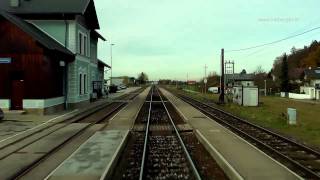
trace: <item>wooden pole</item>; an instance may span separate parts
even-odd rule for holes
[[[220,88],[220,94],[219,101],[220,103],[224,103],[225,102],[224,97],[225,92],[224,91],[224,87],[225,89],[224,85],[225,81],[224,83],[224,65],[225,67],[224,60],[224,49],[221,49],[221,73]]]

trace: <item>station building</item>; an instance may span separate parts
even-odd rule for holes
[[[44,114],[51,113],[68,108],[72,108],[85,105],[89,103],[91,98],[101,96],[103,90],[104,74],[105,68],[112,68],[97,58],[97,46],[99,39],[105,41],[106,39],[95,30],[100,28],[93,0],[0,0],[0,108],[7,110],[23,110]]]

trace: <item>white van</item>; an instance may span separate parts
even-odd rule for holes
[[[219,92],[219,87],[209,87],[208,90],[208,92],[215,93],[213,94],[218,94]]]

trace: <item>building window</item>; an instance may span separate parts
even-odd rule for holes
[[[80,32],[79,33],[79,37],[78,35],[79,41],[79,45],[78,43],[79,50],[79,54],[86,56],[88,55],[88,39],[86,35],[84,33]]]
[[[84,80],[84,94],[88,93],[87,92],[87,80],[86,75],[85,73],[83,78]]]
[[[84,54],[86,57],[88,53],[87,44],[87,38],[88,37],[84,36],[84,41],[83,39],[84,45],[83,46],[84,50]]]
[[[87,86],[87,74],[79,74],[79,93],[80,95],[87,94],[87,89],[88,91]]]
[[[79,46],[79,54],[82,54],[82,45],[81,47],[82,41],[82,33],[79,33],[79,41],[78,39],[79,43],[78,46],[79,44],[78,48]]]
[[[82,92],[82,74],[80,74],[79,77],[79,93],[81,96]]]

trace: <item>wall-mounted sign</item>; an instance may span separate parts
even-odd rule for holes
[[[65,61],[60,61],[59,64],[62,68],[63,67],[65,66]]]
[[[11,58],[0,58],[0,64],[10,64],[11,62]]]

